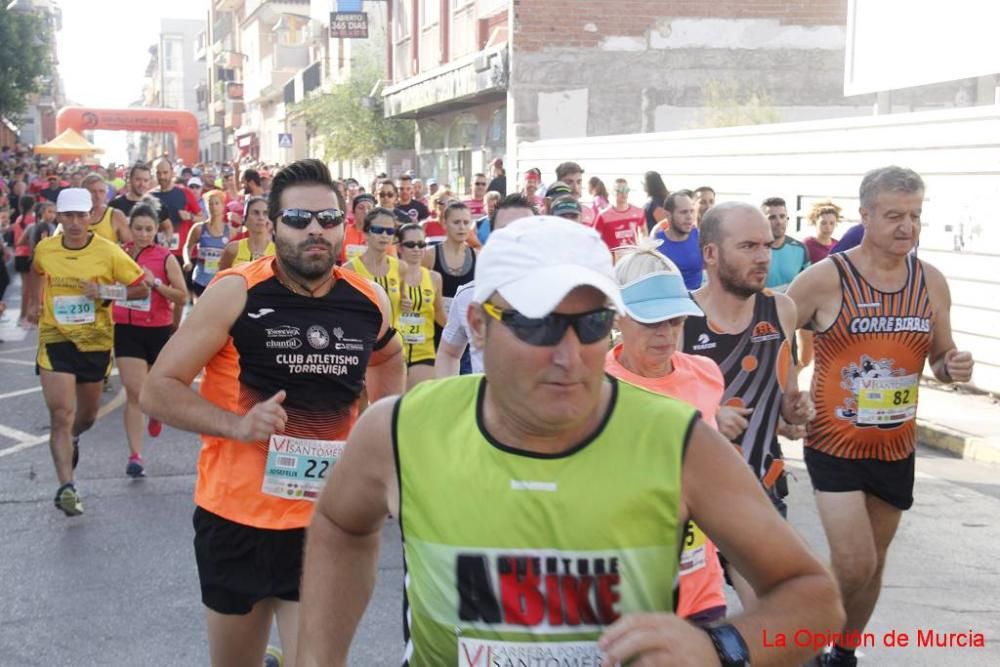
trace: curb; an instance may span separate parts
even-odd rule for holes
[[[961,459],[991,464],[1000,465],[1000,441],[994,438],[985,438],[972,435],[938,424],[918,419],[916,426],[918,443],[939,451],[951,454]]]

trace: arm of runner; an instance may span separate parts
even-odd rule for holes
[[[950,319],[951,298],[949,288],[943,274],[934,267],[922,262],[928,293],[931,300],[933,315],[932,335],[929,362],[936,378],[943,383],[966,382],[971,380],[974,363],[971,353],[966,351],[958,351],[953,337]]]
[[[145,381],[140,400],[146,414],[183,430],[242,441],[261,440],[283,428],[283,410],[271,399],[257,405],[243,417],[218,407],[201,397],[190,385],[212,357],[227,344],[230,329],[246,304],[246,282],[240,275],[221,278],[205,293],[161,352]]]
[[[817,322],[817,318],[828,313],[819,313],[820,305],[830,309],[831,313],[838,312],[840,307],[839,289],[840,287],[837,269],[833,262],[826,260],[811,266],[796,276],[785,293],[795,304],[795,329],[804,328],[815,330],[824,330],[831,322]]]
[[[127,243],[133,240],[126,216],[121,210],[112,208],[112,214],[111,221],[119,243],[122,244]]]
[[[787,368],[784,379],[779,378],[783,396],[781,416],[789,425],[800,425],[811,421],[815,416],[815,409],[809,392],[800,391],[798,380],[799,371],[796,347],[796,305],[786,294],[774,294],[779,319],[788,347],[782,346],[779,354],[788,356],[780,362],[786,362]],[[779,362],[778,369],[783,365]]]
[[[460,288],[450,305],[447,317],[447,322],[443,330],[435,361],[435,377],[440,378],[456,376],[460,373],[460,366],[461,358],[469,342],[464,325],[466,314],[463,310],[463,303],[468,308],[469,303],[464,297],[464,289]]]
[[[402,353],[402,344],[398,335],[394,335],[381,348],[374,350],[369,361],[366,377],[366,387],[369,399],[373,403],[386,396],[402,394],[405,387],[405,366]],[[387,295],[379,284],[372,282],[378,299],[378,303],[382,316],[382,323],[376,340],[381,341],[390,329],[393,322],[391,304]]]
[[[387,399],[374,404],[364,412],[350,434],[342,457],[333,468],[330,479],[320,496],[309,529],[304,558],[299,615],[298,665],[309,667],[326,666],[341,667],[346,665],[351,641],[370,599],[376,576],[382,528],[386,516],[391,512],[398,514],[398,493],[392,443],[391,422],[397,399]]]
[[[187,219],[192,220],[197,223],[205,221],[206,217],[202,210],[197,198],[191,190],[185,187],[182,190],[185,196],[185,207],[180,213],[188,212],[187,216],[182,215],[182,219]]]
[[[238,252],[238,241],[228,242],[225,247],[219,262],[219,271],[231,268],[232,265]]]
[[[774,509],[742,459],[725,440],[704,423],[697,423],[692,430],[683,465],[681,526],[688,517],[695,520],[757,592],[760,600],[751,612],[727,618],[745,640],[753,666],[803,664],[814,652],[809,646],[803,647],[790,640],[787,647],[767,646],[766,637],[794,637],[797,631],[807,630],[812,635],[841,628],[845,618],[835,580],[784,519]],[[718,664],[718,657],[706,632],[671,614],[638,614],[623,617],[606,632],[600,643],[612,664],[645,658],[652,664]]]
[[[202,231],[203,225],[202,223],[197,223],[190,229],[187,240],[183,250],[184,266],[189,267],[193,265],[192,252],[197,245]]]
[[[431,278],[435,294],[434,304],[435,316],[435,323],[442,327],[446,326],[448,319],[448,315],[444,309],[442,293],[442,277],[437,271],[430,271]]]
[[[163,283],[158,287],[151,287],[179,307],[183,307],[187,303],[188,297],[187,289],[183,274],[180,265],[175,256],[169,255],[166,260],[165,267],[168,280],[167,283]]]

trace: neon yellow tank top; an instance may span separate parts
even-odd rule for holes
[[[247,263],[264,256],[274,256],[276,252],[274,241],[269,241],[263,254],[254,257],[250,249],[248,237],[238,240],[237,253],[233,261],[232,266],[238,266]]]
[[[421,266],[421,284],[415,287],[401,281],[401,290],[404,290],[412,305],[410,312],[399,312],[394,325],[401,336],[404,344],[404,357],[407,364],[411,364],[435,359],[434,325],[435,321],[435,299],[437,298],[429,270]]]
[[[464,664],[599,664],[596,642],[605,628],[627,613],[672,611],[680,545],[679,513],[683,450],[697,411],[685,404],[614,379],[609,412],[595,434],[563,455],[551,456],[530,455],[495,441],[481,426],[486,381],[480,374],[418,384],[398,402],[393,422],[393,438],[400,485],[400,521],[404,546],[409,664],[415,667]]]
[[[344,267],[380,285],[386,292],[390,300],[394,323],[397,319],[400,311],[401,281],[399,270],[399,260],[391,256],[387,256],[389,271],[383,276],[374,276],[367,268],[362,261],[361,255],[346,263]]]
[[[118,239],[112,223],[113,207],[107,206],[101,219],[96,223],[90,224],[89,230],[96,235],[112,242],[118,245]]]

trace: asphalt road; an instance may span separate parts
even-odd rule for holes
[[[208,665],[205,633],[192,545],[192,496],[198,448],[196,437],[168,428],[146,447],[147,479],[131,480],[124,475],[127,453],[121,419],[121,387],[114,377],[98,424],[82,438],[78,483],[84,499],[86,515],[70,520],[52,506],[56,483],[47,445],[47,416],[33,367],[34,335],[22,342],[0,343],[0,527],[0,666],[119,665]],[[920,448],[915,507],[906,514],[890,554],[883,594],[869,630],[877,636],[877,646],[864,650],[863,666],[955,666],[974,667],[1000,664],[1000,468],[948,458]],[[354,645],[351,665],[397,665],[402,651],[401,618],[402,563],[398,527],[390,521],[385,530],[377,588]],[[827,554],[798,445],[789,444],[787,450],[791,472],[790,521],[818,553]],[[986,648],[887,648],[882,637],[891,631],[908,633],[915,645],[918,631],[984,633]]]

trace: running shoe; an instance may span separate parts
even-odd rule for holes
[[[264,661],[264,667],[282,667],[283,663],[283,652],[279,647],[272,645],[268,645]]]
[[[76,469],[79,461],[79,436],[75,436],[72,441],[73,445],[72,466],[74,470]]]
[[[160,421],[150,417],[148,420],[147,429],[149,435],[154,438],[159,436],[162,430],[162,424]]]
[[[83,514],[83,508],[82,501],[79,494],[76,489],[74,484],[71,482],[63,485],[58,489],[55,498],[55,504],[56,508],[64,512],[66,516],[78,516]]]
[[[129,458],[126,469],[126,473],[129,477],[136,478],[140,478],[145,477],[144,466],[144,462],[141,456],[132,454]]]

